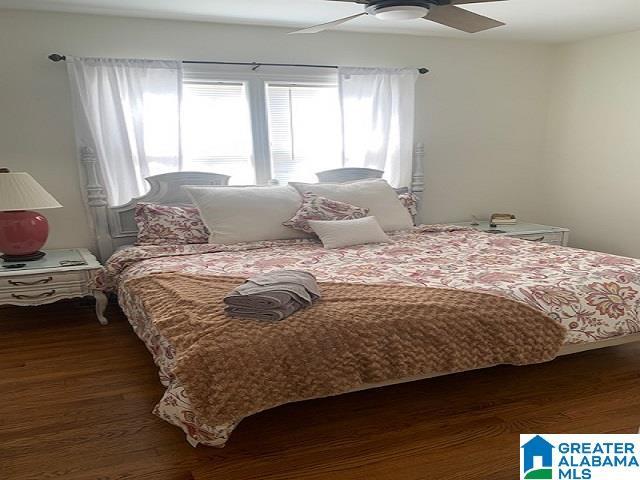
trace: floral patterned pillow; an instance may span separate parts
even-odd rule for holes
[[[138,203],[135,210],[135,219],[138,229],[137,245],[169,245],[202,244],[208,242],[209,234],[208,230],[201,218],[197,208],[188,206],[171,206],[147,203]]]
[[[370,213],[368,209],[352,205],[347,203],[331,200],[325,197],[310,193],[304,193],[302,204],[294,216],[282,225],[313,234],[314,232],[307,222],[310,220],[319,220],[323,221],[340,220],[352,220],[366,217]]]

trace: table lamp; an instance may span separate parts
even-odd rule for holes
[[[4,254],[0,257],[7,262],[20,262],[38,260],[46,254],[39,249],[46,243],[49,230],[47,219],[43,215],[30,210],[38,210],[63,207],[42,186],[27,173],[21,172],[13,173],[3,167],[0,171],[0,252]]]

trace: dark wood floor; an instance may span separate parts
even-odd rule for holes
[[[162,392],[149,354],[131,331],[117,307],[110,307],[111,326],[99,327],[88,304],[73,302],[35,308],[0,308],[0,479],[63,479],[67,480],[110,479],[301,479],[470,479],[512,480],[518,476],[518,433],[633,433],[640,427],[640,346],[624,346],[561,358],[549,364],[527,367],[502,367],[286,406],[248,418],[238,428],[226,449],[188,446],[181,432],[149,413]]]

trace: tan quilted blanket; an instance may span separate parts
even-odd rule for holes
[[[405,286],[321,283],[322,299],[312,307],[298,312],[281,322],[265,322],[229,318],[223,314],[223,297],[244,280],[239,278],[198,276],[171,273],[150,275],[130,280],[131,293],[141,299],[149,317],[159,331],[176,348],[175,374],[183,386],[200,421],[210,425],[219,425],[237,421],[254,413],[289,402],[339,394],[366,385],[436,373],[448,373],[504,364],[522,365],[548,361],[556,356],[565,339],[566,329],[542,313],[526,305],[503,297],[468,291]]]

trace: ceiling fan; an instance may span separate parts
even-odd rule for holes
[[[483,3],[501,1],[506,0],[328,0],[332,1],[340,1],[361,4],[365,6],[364,12],[334,21],[291,32],[293,34],[307,34],[318,33],[337,26],[364,15],[371,15],[383,20],[406,20],[422,18],[469,33],[474,33],[505,25],[504,23],[455,6],[462,4]]]

